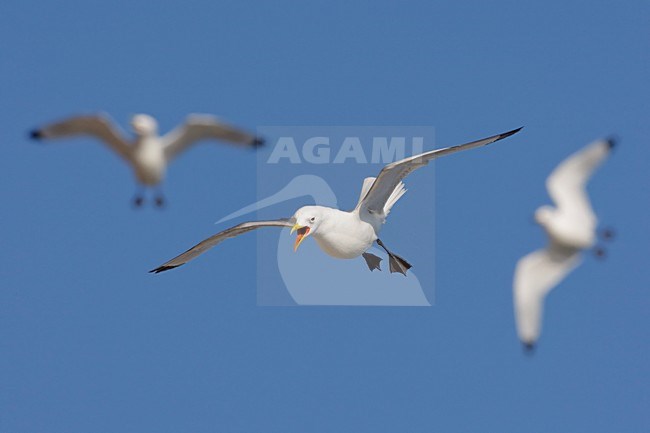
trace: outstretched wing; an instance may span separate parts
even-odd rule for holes
[[[402,180],[413,171],[428,164],[429,161],[449,154],[482,146],[487,145],[510,136],[523,129],[519,128],[511,131],[468,143],[450,147],[434,150],[417,155],[389,164],[382,169],[372,186],[358,206],[366,209],[372,213],[381,213],[390,197],[393,192]]]
[[[102,141],[106,144],[116,153],[127,161],[131,161],[132,148],[126,140],[123,131],[107,116],[102,114],[92,115],[76,116],[65,120],[47,125],[42,128],[33,130],[30,134],[33,139],[41,139],[60,138],[81,135],[85,135],[94,137]]]
[[[186,121],[167,134],[162,138],[165,155],[168,161],[172,159],[195,142],[206,139],[213,139],[230,142],[236,144],[252,147],[258,146],[264,144],[262,139],[225,123],[221,121],[215,116],[198,114],[192,114],[187,117]]]
[[[594,222],[596,218],[591,207],[589,199],[585,189],[586,184],[595,170],[607,157],[615,144],[613,139],[595,141],[570,156],[557,166],[548,178],[546,183],[549,194],[557,206],[561,211],[582,217]]]
[[[515,315],[517,330],[520,340],[530,348],[535,343],[541,332],[544,299],[548,292],[572,271],[581,262],[580,251],[573,249],[568,249],[557,246],[552,246],[546,249],[537,250],[523,257],[517,264],[514,276],[513,290]]]
[[[262,227],[293,227],[293,222],[289,219],[280,219],[276,220],[249,222],[245,222],[216,234],[204,240],[180,255],[172,259],[160,266],[150,271],[153,273],[159,273],[182,265],[192,260],[206,251],[225,240]]]

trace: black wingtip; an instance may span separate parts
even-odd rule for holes
[[[523,129],[523,126],[518,128],[502,134],[499,136],[499,140],[502,139],[506,138],[513,135],[517,133],[522,129]]]
[[[29,134],[29,137],[34,140],[39,140],[43,138],[43,134],[41,130],[35,129],[33,130],[31,130]]]
[[[255,137],[252,143],[253,146],[256,147],[260,147],[264,145],[265,143],[265,139],[261,137]]]
[[[523,343],[522,341],[523,349],[525,354],[530,355],[534,354],[535,350],[535,346],[536,347],[534,342],[528,342],[524,341]]]
[[[618,137],[614,136],[609,136],[611,137],[607,137],[605,140],[608,145],[609,149],[612,149],[618,145],[618,141],[619,141]]]
[[[167,265],[163,265],[159,267],[149,271],[149,273],[153,273],[156,274],[169,270],[170,270],[178,267],[182,265],[170,265],[172,266]]]

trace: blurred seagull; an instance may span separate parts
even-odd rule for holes
[[[135,140],[126,139],[124,132],[106,115],[97,113],[96,115],[76,116],[31,131],[30,137],[37,140],[84,135],[95,137],[103,142],[133,168],[137,180],[142,186],[155,187],[163,180],[166,168],[172,159],[198,141],[206,139],[213,139],[229,142],[247,147],[255,147],[263,144],[263,140],[227,124],[212,115],[192,114],[187,117],[185,122],[163,136],[158,136],[158,124],[154,118],[145,114],[137,114],[132,117],[131,126],[135,135]],[[140,206],[144,201],[143,195],[139,191],[134,200],[135,206]],[[158,192],[155,202],[157,206],[162,206],[164,202],[163,196]]]
[[[546,248],[535,251],[520,259],[516,267],[513,286],[515,315],[518,335],[527,351],[532,351],[541,331],[544,298],[548,292],[581,263],[581,251],[595,246],[597,219],[591,207],[585,188],[587,182],[595,170],[608,156],[615,143],[613,139],[595,141],[570,156],[559,165],[547,179],[546,186],[550,196],[557,207],[541,206],[535,213],[535,220],[546,232],[549,242]],[[604,232],[605,238],[612,236]]]
[[[380,230],[393,206],[406,191],[401,181],[413,171],[428,164],[430,160],[460,151],[487,145],[510,136],[518,132],[521,128],[465,144],[430,151],[389,164],[382,169],[377,178],[369,177],[364,180],[358,203],[354,209],[348,212],[324,206],[306,206],[298,209],[292,218],[267,221],[245,222],[221,232],[201,242],[182,254],[149,272],[158,273],[183,265],[224,240],[261,227],[291,227],[291,233],[297,231],[294,252],[309,235],[313,237],[321,249],[330,256],[341,259],[352,259],[361,255],[365,260],[370,270],[380,269],[381,258],[366,252],[375,242],[388,254],[390,273],[397,272],[404,274],[411,266],[407,261],[390,251],[378,237]]]

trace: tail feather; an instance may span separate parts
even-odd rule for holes
[[[392,207],[404,194],[407,191],[404,184],[400,182],[395,188],[389,197],[384,206],[384,216],[388,216]]]

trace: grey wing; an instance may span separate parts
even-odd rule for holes
[[[550,247],[546,249],[541,249],[524,256],[517,264],[514,276],[513,288],[514,306],[517,330],[520,340],[527,345],[534,345],[541,332],[544,299],[548,292],[570,273],[581,262],[580,251],[558,247]]]
[[[568,213],[575,214],[585,217],[595,222],[595,219],[585,187],[596,168],[605,160],[614,144],[614,140],[599,140],[588,145],[584,148],[570,156],[557,166],[548,178],[546,183],[548,192],[558,208]]]
[[[289,219],[281,219],[277,220],[261,221],[249,222],[245,222],[218,233],[204,240],[178,256],[170,260],[149,272],[154,273],[159,273],[182,265],[192,260],[206,251],[220,243],[224,240],[235,237],[247,232],[263,227],[293,227],[293,222]]]
[[[194,114],[187,117],[186,121],[167,134],[162,138],[165,155],[168,161],[172,159],[177,155],[196,142],[205,139],[215,139],[245,146],[254,147],[263,144],[263,140],[253,135],[221,121],[217,117],[209,115]]]
[[[130,162],[131,161],[132,149],[128,142],[124,139],[124,134],[120,128],[116,126],[108,116],[102,114],[94,115],[77,116],[58,122],[52,123],[41,128],[31,131],[31,137],[35,139],[41,139],[60,138],[76,136],[91,136],[100,140],[106,144],[116,153],[121,157]]]
[[[376,213],[381,213],[389,197],[401,181],[409,174],[413,171],[428,164],[431,160],[460,151],[467,150],[490,144],[510,136],[520,131],[522,127],[514,130],[475,141],[450,147],[434,150],[417,155],[389,164],[382,169],[372,186],[358,206],[359,207],[364,207],[371,212]]]

